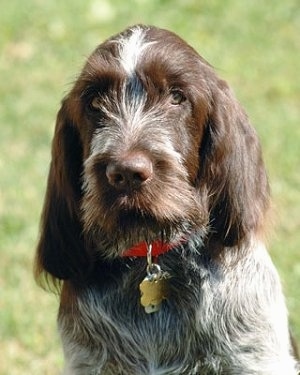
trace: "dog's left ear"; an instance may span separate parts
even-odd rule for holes
[[[224,246],[235,246],[251,232],[259,231],[269,204],[269,187],[262,157],[260,145],[257,134],[249,122],[247,116],[225,81],[219,80],[213,89],[212,103],[200,152],[200,177],[199,181],[201,188],[207,191],[210,216],[211,233],[214,238]]]

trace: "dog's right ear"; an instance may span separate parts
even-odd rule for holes
[[[85,271],[89,263],[88,256],[85,252],[83,243],[82,228],[79,217],[81,193],[81,185],[80,178],[82,170],[82,145],[78,131],[68,115],[67,98],[58,113],[52,147],[52,159],[49,172],[47,189],[41,221],[40,237],[37,249],[35,263],[35,276],[40,283],[43,283],[43,277],[47,283],[52,282],[55,284],[60,280],[70,279],[80,277]]]

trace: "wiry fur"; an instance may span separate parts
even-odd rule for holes
[[[264,246],[262,235],[269,203],[269,190],[258,139],[244,112],[226,83],[218,78],[212,68],[186,43],[170,32],[152,27],[136,26],[108,40],[97,48],[88,60],[73,88],[63,102],[58,115],[52,150],[52,159],[36,261],[36,277],[44,276],[49,285],[54,285],[62,293],[58,320],[66,361],[65,375],[208,375],[219,374],[268,375],[297,374],[296,363],[291,352],[286,309],[279,278]],[[139,285],[146,274],[146,258],[123,257],[124,251],[140,242],[159,240],[175,244],[173,249],[159,257],[159,265],[170,275],[168,300],[164,301],[159,312],[147,316],[139,300]],[[137,159],[145,170],[125,187],[110,173],[117,168],[131,168]]]

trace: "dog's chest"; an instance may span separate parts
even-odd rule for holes
[[[120,278],[107,279],[103,285],[95,285],[81,292],[76,302],[77,318],[72,320],[64,319],[65,313],[62,307],[60,317],[60,324],[63,335],[72,333],[72,337],[68,339],[74,343],[79,342],[84,346],[88,345],[92,350],[101,368],[107,368],[107,372],[98,372],[105,374],[115,374],[119,372],[109,372],[112,365],[120,369],[127,369],[124,374],[157,373],[164,374],[199,374],[200,369],[199,364],[201,359],[201,373],[205,374],[203,358],[206,356],[201,332],[205,330],[204,323],[199,321],[199,316],[207,314],[202,310],[207,308],[202,291],[208,281],[198,273],[198,277],[191,283],[180,270],[166,281],[168,288],[167,298],[162,301],[160,309],[150,314],[146,313],[144,306],[142,306],[139,285],[144,281],[144,275],[135,275],[125,274]],[[208,337],[205,346],[210,346]],[[151,367],[154,372],[149,372]],[[196,367],[198,372],[193,372]]]

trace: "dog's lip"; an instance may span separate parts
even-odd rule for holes
[[[144,182],[144,183],[138,186],[133,184],[128,185],[122,189],[121,190],[115,189],[114,190],[114,191],[116,195],[119,199],[133,199],[138,197],[138,195],[142,195],[142,190],[145,184],[146,186],[147,182]]]
[[[126,215],[132,215],[136,216],[137,215],[142,217],[147,216],[147,205],[150,203],[146,201],[141,187],[138,189],[131,189],[129,188],[125,190],[121,191],[115,191],[114,199],[112,203],[114,208],[118,208],[120,213]],[[149,209],[149,214],[151,211]]]

